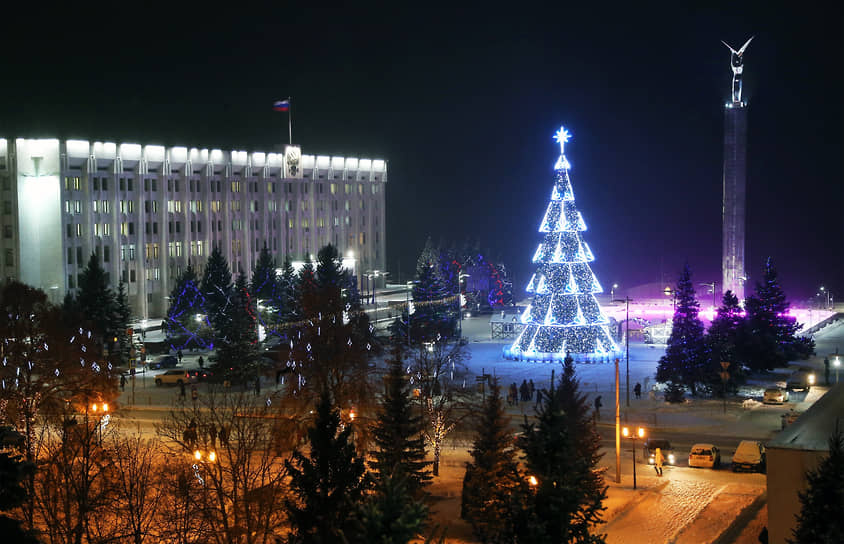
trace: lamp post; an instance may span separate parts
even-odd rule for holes
[[[676,312],[676,289],[672,289],[671,287],[666,287],[664,291],[667,297],[668,296],[672,296],[672,310],[673,308],[672,315]]]
[[[416,309],[412,307],[412,303],[410,299],[410,293],[414,284],[418,283],[418,280],[411,281],[406,281],[406,306],[408,314],[407,321],[407,336],[408,350],[411,346],[411,316]]]
[[[216,463],[216,452],[212,450],[205,452],[197,449],[193,453],[193,458],[195,462],[192,465],[195,476],[201,485],[204,486],[205,482],[201,475],[199,470],[200,464],[205,462]]]
[[[828,309],[830,306],[830,293],[828,289],[827,289],[823,286],[820,287],[820,292],[826,295],[826,304],[825,308]]]
[[[614,300],[614,302],[625,302],[626,306],[625,331],[626,364],[626,406],[630,408],[629,383],[630,379],[629,378],[629,303],[633,301],[627,296],[623,300]]]
[[[618,284],[614,283],[612,286],[611,291],[611,299],[614,299],[614,290],[618,288]]]
[[[107,424],[110,416],[108,415],[109,409],[108,404],[103,402],[99,404],[95,403],[92,403],[91,410],[95,415],[102,414],[98,416],[97,425],[97,433],[98,443],[102,444],[102,429],[105,423]]]
[[[620,455],[620,410],[619,395],[620,391],[619,384],[619,359],[615,357],[615,434],[616,456],[616,483],[621,483]]]
[[[633,489],[635,490],[637,487],[637,483],[635,455],[636,451],[635,444],[635,440],[638,438],[643,438],[645,433],[644,429],[642,427],[638,427],[637,432],[634,434],[629,428],[625,426],[622,431],[623,436],[631,439],[632,443],[633,463]]]
[[[713,309],[718,308],[717,301],[716,286],[717,282],[715,281],[711,281],[713,282],[704,282],[699,285],[710,287],[708,288],[710,288],[713,295]]]
[[[465,273],[460,272],[458,276],[458,289],[457,298],[459,317],[459,339],[463,340],[462,339],[462,327],[463,313],[462,308],[463,304],[462,285],[462,281],[466,278],[471,276]]]
[[[840,357],[836,356],[834,363],[834,364],[836,371],[836,384],[840,383],[839,382],[839,371],[841,364]]]

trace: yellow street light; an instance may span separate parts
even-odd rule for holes
[[[538,481],[536,477],[534,475],[530,475],[532,476],[529,476],[528,481],[530,486],[535,487],[538,485]]]
[[[194,458],[198,461],[200,461],[202,457],[202,454],[199,450],[195,450],[194,454]]]
[[[635,434],[632,431],[632,430],[625,426],[622,430],[622,434],[625,438],[629,438],[633,441],[633,445],[632,449],[633,453],[633,489],[635,490],[637,487],[636,473],[635,448],[635,441],[638,437],[640,439],[644,437],[645,431],[643,427],[638,427]]]

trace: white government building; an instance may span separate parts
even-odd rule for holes
[[[265,244],[280,265],[286,257],[300,261],[332,242],[358,277],[385,268],[385,186],[388,168],[385,160],[303,155],[298,146],[286,146],[283,154],[75,140],[0,138],[0,197],[2,201],[0,255],[3,278],[13,278],[46,291],[51,301],[58,303],[78,286],[78,276],[94,252],[98,255],[114,289],[122,278],[125,283],[134,315],[139,318],[160,317],[166,313],[168,297],[176,279],[190,261],[200,274],[214,245],[219,246],[234,275],[242,271],[249,279],[261,249]]]

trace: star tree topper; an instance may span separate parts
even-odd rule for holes
[[[569,169],[570,165],[564,154],[564,146],[572,136],[562,125],[553,137],[560,145],[561,150],[561,154],[555,166],[555,170],[565,169]]]

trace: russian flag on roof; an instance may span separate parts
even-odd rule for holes
[[[278,111],[285,112],[289,111],[290,105],[290,99],[286,99],[274,102],[273,107],[274,111]]]

